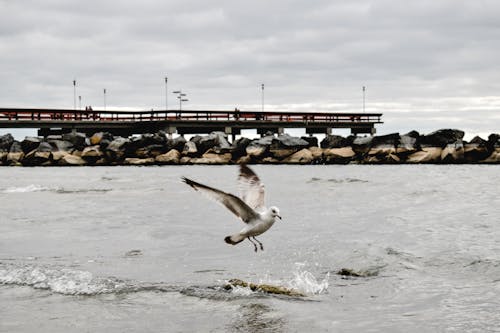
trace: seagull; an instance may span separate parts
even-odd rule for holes
[[[189,185],[195,190],[200,192],[209,198],[223,205],[239,218],[247,225],[239,232],[224,238],[225,242],[234,246],[247,238],[254,246],[254,251],[257,252],[258,248],[256,242],[260,245],[260,249],[264,250],[263,244],[254,237],[266,232],[275,222],[276,218],[282,219],[278,208],[274,206],[266,209],[264,199],[265,193],[264,186],[257,175],[247,165],[241,164],[238,181],[241,194],[241,198],[234,195],[208,186],[194,181],[182,176],[182,181]]]

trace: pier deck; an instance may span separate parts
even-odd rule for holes
[[[364,133],[375,134],[375,124],[381,124],[381,113],[341,113],[319,112],[292,112],[274,111],[270,112],[250,111],[209,111],[205,110],[131,111],[114,111],[94,110],[90,111],[63,109],[0,108],[0,128],[33,128],[38,129],[38,134],[44,136],[74,130],[90,134],[101,131],[106,131],[118,135],[126,136],[163,130],[171,134],[186,134],[209,133],[213,131],[221,131],[233,135],[240,134],[242,129],[256,129],[258,133],[262,134],[268,131],[279,133],[285,128],[305,128],[306,132],[311,134],[320,133],[330,133],[333,128],[341,128],[350,129],[353,134]]]

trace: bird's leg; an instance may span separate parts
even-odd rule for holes
[[[260,249],[263,250],[264,250],[263,245],[262,243],[253,236],[252,238],[260,245]]]
[[[254,251],[257,252],[258,250],[257,245],[252,241],[250,237],[247,237],[250,242],[254,245]]]

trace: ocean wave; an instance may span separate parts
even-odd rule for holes
[[[48,187],[40,185],[34,184],[30,184],[30,185],[18,187],[10,187],[2,190],[1,193],[22,193],[45,192],[51,192],[61,194],[87,193],[105,193],[111,191],[111,189],[105,188],[100,188],[78,189],[71,189],[60,187]]]

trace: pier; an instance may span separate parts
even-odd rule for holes
[[[235,110],[231,111],[201,110],[117,111],[89,110],[21,108],[0,108],[0,128],[29,128],[38,129],[38,135],[42,136],[55,135],[72,131],[82,132],[90,135],[97,132],[105,131],[115,135],[128,136],[135,134],[150,133],[163,130],[170,134],[200,134],[221,131],[233,136],[241,134],[241,130],[254,129],[260,134],[264,134],[269,131],[282,134],[285,128],[304,128],[307,134],[331,134],[333,129],[350,129],[352,134],[376,134],[375,124],[381,124],[382,113],[298,112],[272,111],[268,112]]]

